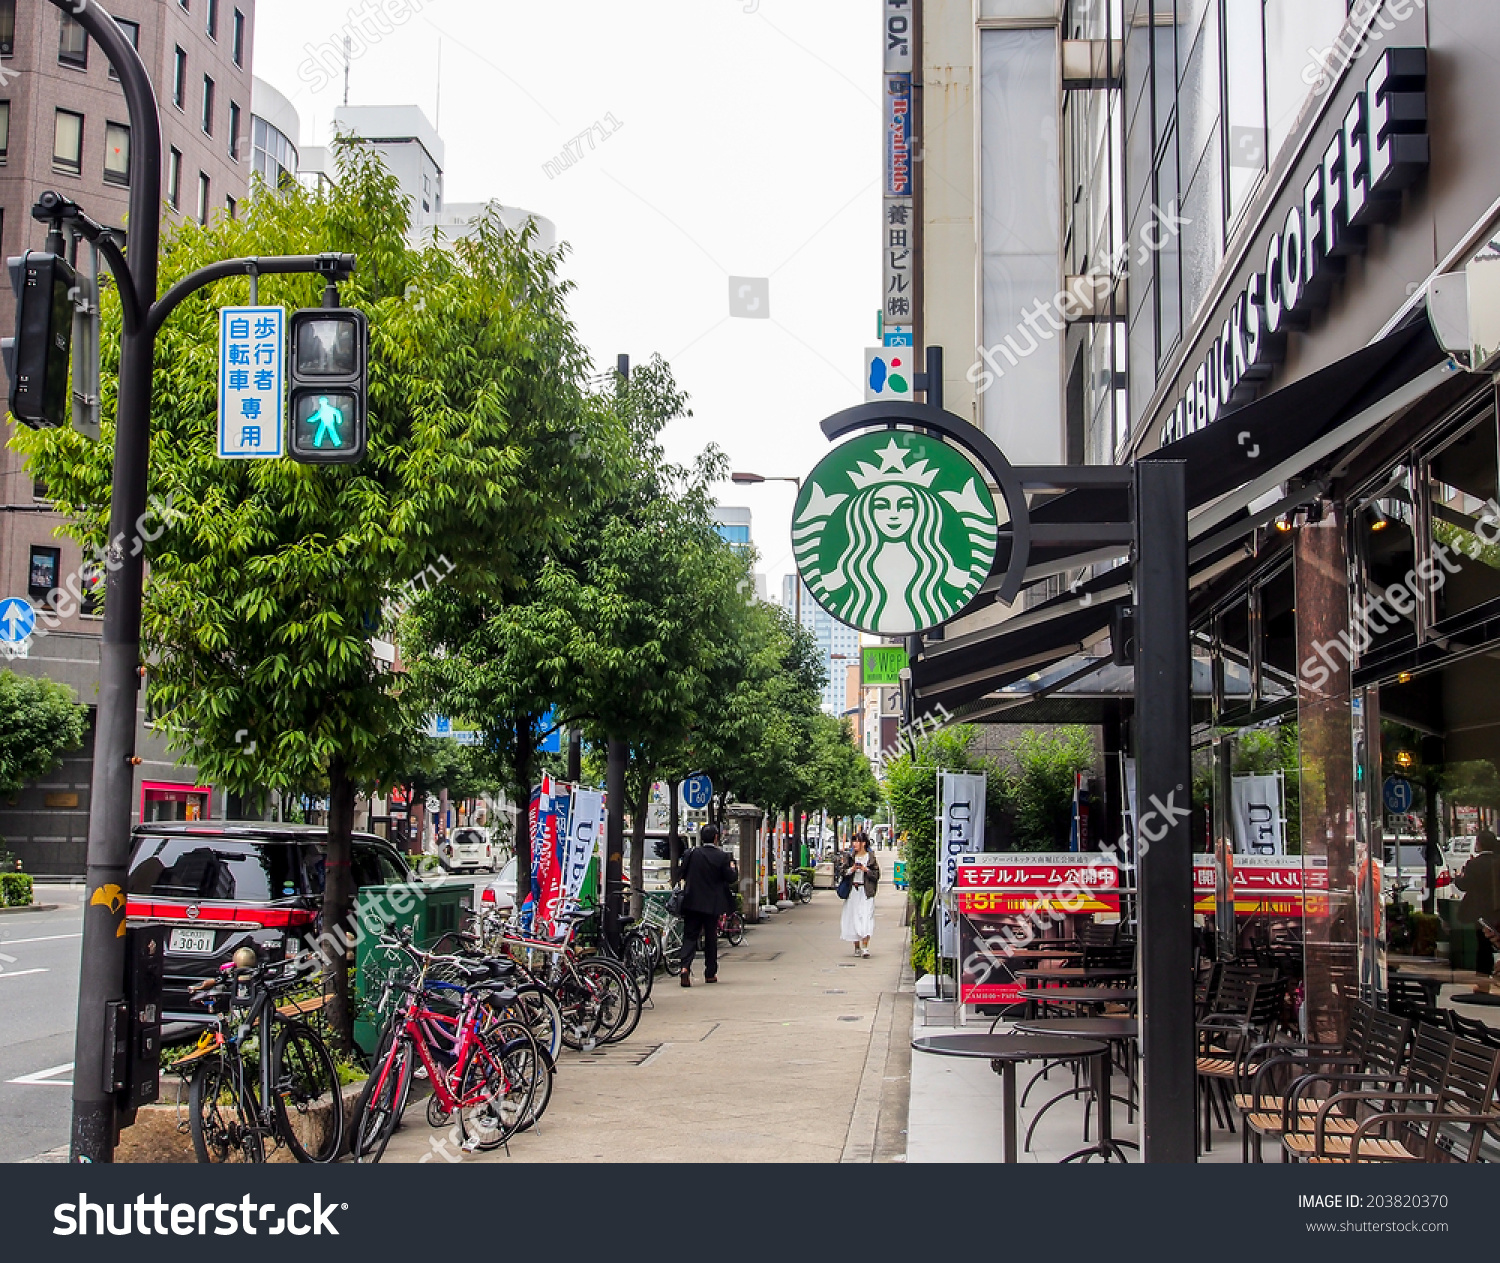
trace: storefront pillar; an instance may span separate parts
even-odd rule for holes
[[[753,923],[759,920],[759,889],[757,877],[757,864],[759,853],[759,830],[763,813],[759,807],[745,804],[734,804],[727,808],[728,824],[738,841],[737,849],[731,850],[734,845],[734,838],[724,838],[725,848],[735,855],[740,874],[739,887],[742,899],[742,915],[746,923]]]
[[[1305,1001],[1303,1024],[1308,1038],[1320,1042],[1342,1041],[1358,985],[1358,931],[1354,842],[1354,733],[1352,724],[1349,662],[1350,626],[1350,585],[1342,510],[1334,503],[1319,521],[1300,526],[1293,541],[1298,675],[1298,714],[1301,772],[1301,833],[1303,846]],[[1326,900],[1316,896],[1325,873],[1328,891]]]

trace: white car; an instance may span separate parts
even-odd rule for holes
[[[481,894],[481,904],[492,906],[503,913],[514,909],[517,883],[517,860],[513,856],[494,879],[486,883]]]
[[[461,826],[448,835],[437,849],[440,864],[449,872],[467,869],[494,871],[496,853],[487,830],[474,826]]]

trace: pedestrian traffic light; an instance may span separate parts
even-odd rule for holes
[[[11,283],[16,295],[15,336],[0,339],[0,350],[9,379],[9,409],[16,419],[33,428],[67,426],[71,420],[69,361],[73,314],[74,270],[65,259],[46,251],[30,251],[7,260]]]
[[[294,461],[318,464],[350,463],[362,460],[367,447],[366,380],[368,353],[368,323],[363,311],[343,308],[313,308],[293,312],[290,323],[291,359],[290,386],[290,455]]]

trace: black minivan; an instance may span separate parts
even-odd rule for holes
[[[324,827],[266,822],[199,821],[146,824],[134,829],[127,912],[130,922],[168,925],[163,1006],[165,1020],[205,1022],[208,1012],[189,998],[190,986],[216,974],[239,946],[252,945],[263,959],[273,959],[317,936],[323,895],[326,831]],[[356,833],[352,842],[354,888],[415,881],[401,854],[382,838]]]

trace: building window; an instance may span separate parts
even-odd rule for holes
[[[50,497],[47,486],[44,480],[38,477],[33,477],[33,488],[32,495],[34,500],[38,502],[50,502]]]
[[[197,216],[198,222],[203,225],[207,224],[209,215],[210,181],[206,173],[200,172],[198,180],[198,193]]]
[[[185,88],[187,69],[187,53],[180,47],[176,47],[174,54],[173,81],[173,104],[180,109],[185,108]]]
[[[179,0],[179,5],[185,12],[190,10],[189,0]]]
[[[39,603],[46,603],[48,595],[57,588],[60,569],[60,549],[55,547],[31,546],[28,570],[28,594]]]
[[[55,112],[53,164],[55,170],[77,175],[81,173],[84,115],[58,108]]]
[[[130,40],[133,47],[139,50],[139,41],[140,27],[138,22],[116,17],[115,21]],[[112,64],[107,71],[111,80],[119,81],[119,77]]]
[[[169,160],[167,184],[167,199],[171,207],[175,210],[180,209],[180,183],[182,154],[173,146],[169,151]]]
[[[233,62],[237,66],[243,66],[243,58],[245,27],[245,16],[240,10],[236,9],[233,16],[232,53]]]
[[[241,110],[237,103],[231,101],[229,105],[228,118],[229,123],[228,148],[229,155],[233,161],[238,161],[240,157],[239,150],[241,135]]]
[[[58,63],[86,69],[88,57],[88,36],[82,25],[73,18],[65,14],[62,19],[59,43]]]
[[[211,77],[205,75],[203,81],[201,126],[204,133],[212,136],[213,130],[214,93],[215,87],[214,82]]]
[[[0,164],[4,163],[8,154],[8,136],[10,116],[10,104],[9,100],[0,101]]]
[[[0,56],[12,56],[14,52],[15,8],[15,0],[0,0]]]
[[[232,196],[226,196],[226,209],[227,215],[230,220],[236,219],[237,215],[237,204],[236,199]]]
[[[207,0],[206,9],[206,32],[210,39],[217,41],[219,9],[218,0]]]
[[[107,182],[128,186],[130,178],[131,135],[129,126],[114,122],[106,122],[104,177]]]
[[[104,571],[96,567],[88,567],[81,572],[82,600],[80,606],[80,615],[84,617],[97,618],[102,616],[102,603],[105,586]]]

